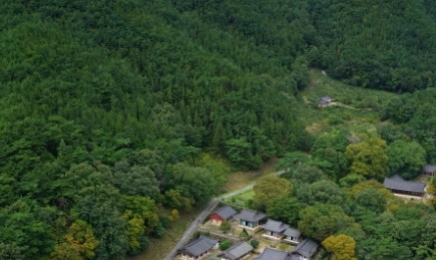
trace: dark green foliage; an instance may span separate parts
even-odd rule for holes
[[[256,249],[259,245],[261,243],[257,240],[255,239],[251,239],[253,240],[250,240],[250,245],[254,248]]]
[[[386,200],[385,196],[384,196],[376,189],[371,187],[366,189],[362,190],[355,195],[355,202],[357,206],[360,206],[365,208],[372,212],[377,214],[381,214],[385,210],[387,201]]]
[[[341,207],[337,205],[325,204],[315,204],[314,206],[310,206],[300,211],[300,220],[298,223],[298,229],[304,233],[307,236],[315,239],[321,241],[333,234],[340,233],[341,230],[349,227],[353,224],[354,220],[350,217],[345,214]]]
[[[157,226],[156,227],[153,231],[152,236],[153,234],[153,237],[157,238],[161,238],[165,236],[166,230],[163,225],[161,221],[159,221]]]
[[[316,58],[312,60],[312,64],[319,67],[327,68],[327,74],[339,79],[346,79],[349,83],[364,87],[382,89],[401,92],[408,92],[433,86],[435,77],[433,61],[435,57],[434,48],[436,41],[436,34],[434,14],[434,5],[422,2],[413,2],[405,0],[397,1],[373,1],[369,2],[356,0],[347,1],[337,0],[324,1],[312,0],[308,3],[311,17],[318,34],[319,41]]]
[[[223,240],[225,241],[220,242],[219,246],[220,250],[222,250],[223,251],[228,249],[232,244],[232,242],[228,240]]]
[[[326,180],[321,180],[310,184],[302,185],[298,188],[297,193],[297,197],[300,202],[310,205],[314,205],[316,203],[320,203],[338,205],[344,205],[346,197],[345,194],[336,183]]]
[[[157,198],[160,193],[159,187],[159,183],[155,176],[155,174],[152,170],[147,167],[142,166],[138,166],[130,167],[127,161],[124,160],[115,164],[114,171],[114,178],[115,184],[123,194],[130,195],[136,195],[154,198]]]
[[[326,164],[322,164],[320,168],[327,174],[333,178],[337,180],[343,177],[347,173],[348,169],[348,162],[344,154],[346,148],[348,143],[345,133],[337,131],[335,132],[323,133],[317,137],[311,149],[311,153],[313,157],[321,161],[327,162]]]
[[[28,256],[33,259],[38,259],[50,253],[54,238],[52,234],[46,231],[50,228],[50,223],[42,219],[42,209],[33,202],[27,199],[21,199],[6,207],[2,208],[0,211],[0,221],[3,225],[0,234],[0,244],[6,250],[5,254],[11,254],[19,259],[21,255]]]
[[[222,190],[226,175],[198,162],[204,152],[224,159],[240,169],[255,169],[269,159],[287,154],[281,168],[291,168],[286,177],[292,180],[297,198],[278,198],[267,209],[272,216],[295,225],[297,221],[303,222],[309,236],[320,239],[339,231],[361,235],[360,228],[342,212],[346,201],[345,193],[329,179],[350,187],[361,180],[351,175],[344,178],[349,168],[344,156],[347,140],[342,132],[325,133],[315,138],[306,132],[299,118],[299,91],[309,87],[308,68],[313,66],[325,69],[329,75],[358,86],[401,92],[411,92],[433,86],[435,77],[436,5],[431,1],[353,1],[330,0],[262,1],[170,0],[150,1],[128,0],[62,1],[6,0],[0,6],[0,51],[0,137],[0,259],[46,259],[63,238],[72,222],[79,219],[88,222],[98,242],[95,259],[119,259],[149,247],[149,236],[163,237],[168,225],[158,218],[159,207],[182,210],[205,204]],[[369,212],[385,213],[384,201],[366,191],[355,195],[353,212],[365,231],[365,239],[357,239],[359,258],[391,259],[394,255],[432,257],[435,248],[433,212],[405,213],[398,209],[394,216],[372,216]],[[427,162],[436,162],[435,117],[436,91],[429,89],[398,97],[385,103],[380,117],[400,126],[379,128],[380,135],[389,143],[390,169],[412,179],[422,163],[423,147]],[[311,152],[312,156],[292,152],[297,150]],[[300,210],[303,202],[313,206]],[[314,202],[333,203],[338,205],[321,205]],[[379,227],[388,235],[382,235],[375,227]],[[329,116],[337,123],[343,119]],[[410,218],[421,219],[412,224]]]
[[[210,198],[215,194],[218,189],[218,184],[216,180],[210,171],[205,168],[196,167],[192,167],[186,164],[181,163],[173,165],[169,168],[167,174],[164,179],[167,184],[167,188],[175,189],[180,191],[183,196],[192,200],[196,202],[196,204],[201,205],[209,201]]]
[[[0,40],[1,72],[0,123],[0,189],[1,223],[8,223],[0,228],[0,243],[14,244],[27,259],[47,258],[64,235],[70,222],[80,218],[90,224],[99,243],[95,259],[120,259],[129,250],[130,255],[147,246],[149,236],[162,237],[166,231],[161,222],[155,223],[155,217],[130,208],[128,197],[135,201],[151,198],[170,209],[188,210],[193,206],[202,205],[219,192],[225,180],[225,174],[205,165],[197,165],[202,153],[206,152],[231,162],[237,168],[256,168],[269,159],[306,146],[310,138],[297,118],[297,92],[308,85],[308,60],[305,56],[306,42],[315,35],[303,3],[287,3],[284,9],[281,1],[248,3],[251,11],[247,12],[238,3],[183,1],[110,1],[106,0],[86,1],[8,1],[2,2]],[[15,205],[22,205],[18,211],[8,210]]]
[[[299,215],[298,217],[299,211],[303,208],[302,203],[295,198],[291,197],[281,197],[273,200],[268,206],[266,211],[269,217],[273,219],[296,226],[299,219]]]
[[[0,260],[23,260],[24,258],[23,252],[22,251],[23,249],[13,244],[10,244],[0,243]]]
[[[140,237],[139,241],[140,245],[138,249],[136,250],[131,250],[130,247],[127,253],[130,255],[135,255],[144,251],[148,250],[150,246],[150,242],[148,237],[145,235],[144,235]]]
[[[391,160],[391,165],[407,174],[403,177],[409,178],[413,178],[419,170],[419,164],[422,164],[422,147],[425,151],[425,160],[431,163],[436,161],[436,138],[433,132],[436,126],[436,107],[435,103],[436,97],[436,92],[433,88],[421,91],[418,91],[412,94],[402,95],[395,99],[385,102],[384,107],[380,115],[382,119],[388,119],[399,125],[395,127],[388,127],[392,129],[390,132],[397,136],[401,136],[401,138],[396,138],[396,144],[389,149],[394,156],[390,156],[396,160]],[[412,139],[418,142],[406,142]]]

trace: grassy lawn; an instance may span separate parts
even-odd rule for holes
[[[310,70],[310,85],[301,93],[309,103],[313,103],[323,96],[330,96],[336,102],[343,104],[345,108],[354,109],[377,110],[382,102],[397,95],[389,92],[350,86],[332,79],[327,76],[322,75],[321,71],[317,70]]]
[[[311,70],[310,75],[311,83],[301,94],[303,103],[300,108],[305,117],[301,117],[304,121],[306,126],[306,130],[312,133],[318,133],[327,131],[334,127],[338,127],[347,129],[352,133],[356,133],[362,131],[376,131],[376,125],[380,123],[377,119],[380,108],[384,101],[396,96],[396,94],[382,91],[349,86],[322,75],[321,71],[317,70]],[[317,100],[324,96],[329,96],[334,100],[333,105],[321,109],[317,108]]]
[[[223,202],[232,206],[236,208],[244,208],[248,206],[248,201],[249,201],[253,198],[254,194],[254,191],[251,189],[247,191],[236,196],[223,200]]]
[[[226,191],[232,191],[243,187],[252,182],[261,176],[271,173],[275,171],[275,165],[278,163],[279,159],[275,158],[274,158],[265,163],[265,164],[261,169],[257,170],[242,172],[237,172],[231,173],[228,175],[228,179],[225,187]]]

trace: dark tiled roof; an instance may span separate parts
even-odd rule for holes
[[[301,236],[301,232],[298,230],[293,228],[289,228],[285,230],[284,234],[287,236],[291,237],[295,237],[297,238]]]
[[[285,260],[289,259],[289,254],[288,252],[280,251],[269,248],[265,248],[261,255],[258,257],[254,258],[254,260]]]
[[[201,236],[190,243],[183,248],[181,249],[183,250],[190,255],[194,256],[198,256],[206,252],[214,247],[219,241],[220,240],[213,239],[205,236]]]
[[[245,242],[240,242],[238,243],[237,243],[225,251],[221,254],[219,256],[225,257],[225,258],[234,260],[239,258],[251,252],[254,248],[249,244]]]
[[[263,225],[261,225],[262,228],[266,230],[279,233],[284,232],[287,228],[288,230],[289,226],[279,221],[271,220],[273,219],[268,219],[268,221]]]
[[[298,254],[305,257],[306,258],[311,258],[316,252],[318,248],[318,244],[314,241],[310,239],[306,239],[301,242],[301,243],[297,245],[291,253],[293,255]]]
[[[227,205],[225,206],[224,206],[215,211],[214,213],[221,217],[221,218],[226,220],[234,216],[237,212],[231,207]]]
[[[423,172],[436,172],[436,165],[425,165],[422,169]]]
[[[300,260],[300,256],[296,255],[291,255],[291,257],[287,260]]]
[[[395,176],[391,178],[385,178],[383,184],[386,188],[390,189],[395,190],[410,192],[423,193],[425,188],[425,183],[408,181],[403,180],[402,178],[398,176],[398,177]]]
[[[253,222],[257,222],[267,217],[266,214],[259,212],[247,209],[243,209],[240,213],[235,216],[235,218]]]

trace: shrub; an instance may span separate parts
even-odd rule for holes
[[[246,238],[250,235],[249,234],[245,228],[243,228],[240,234],[240,237],[242,238]]]
[[[227,221],[223,221],[220,226],[220,230],[224,232],[228,232],[231,228],[231,224]]]
[[[260,243],[258,240],[254,239],[253,238],[250,242],[250,245],[254,248],[256,249],[259,245]]]
[[[227,250],[232,244],[231,241],[227,240],[223,240],[225,241],[221,242],[219,246],[220,250],[225,251],[223,250]]]

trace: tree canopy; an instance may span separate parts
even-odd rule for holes
[[[298,225],[306,235],[321,241],[340,232],[355,239],[357,258],[393,259],[397,256],[425,259],[435,256],[434,209],[408,206],[397,202],[376,182],[392,172],[412,180],[423,163],[436,163],[436,92],[434,88],[436,75],[436,4],[432,1],[284,0],[184,1],[166,0],[147,1],[135,0],[4,0],[0,9],[0,145],[0,259],[117,259],[149,249],[156,240],[150,238],[162,238],[178,214],[203,205],[222,191],[230,170],[256,169],[271,158],[285,157],[279,168],[289,170],[282,178],[270,177],[262,179],[255,187],[255,203],[277,219]],[[355,86],[404,93],[381,104],[379,133],[368,130],[369,135],[352,144],[344,131],[336,130],[315,136],[305,130],[301,92],[310,86],[309,68],[322,69],[329,76]],[[336,255],[340,249],[329,247]]]

